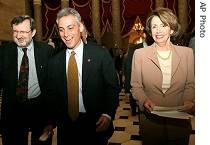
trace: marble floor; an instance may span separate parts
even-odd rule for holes
[[[119,107],[118,107],[114,122],[115,130],[114,134],[113,135],[109,140],[109,141],[108,145],[142,145],[141,140],[141,135],[139,135],[139,129],[140,129],[138,116],[133,116],[132,117],[129,103],[129,99],[122,91],[119,96],[120,100]],[[189,145],[195,145],[195,130],[194,132],[195,124],[195,120],[196,119],[192,118],[192,123],[193,129],[190,139]],[[57,145],[56,133],[56,129],[55,128],[55,133],[53,137],[53,141],[52,145]],[[1,140],[1,136],[0,139],[0,145],[2,145]],[[29,137],[30,139],[30,135],[29,133]],[[30,141],[29,144],[30,145]]]

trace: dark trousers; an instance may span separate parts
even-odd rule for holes
[[[129,93],[129,100],[132,113],[132,115],[136,115],[136,111],[137,105],[136,101],[133,97],[131,93]]]
[[[163,137],[164,138],[144,138],[143,141],[142,145],[188,145],[189,143],[189,137],[185,137],[177,139],[171,140],[167,140],[167,139]]]
[[[96,133],[96,122],[93,116],[85,114],[80,114],[80,115],[76,121],[73,121],[67,116],[63,118],[59,118],[62,119],[58,122],[58,126],[57,135],[58,145],[69,145],[73,143],[73,142],[77,144],[78,145],[92,144],[93,145],[107,145],[109,139],[113,132],[108,131],[106,132]]]
[[[17,105],[13,111],[14,112],[13,117],[9,117],[5,118],[4,123],[2,129],[2,141],[3,145],[28,145],[28,136],[30,130],[31,132],[31,145],[51,145],[52,141],[52,138],[50,138],[46,141],[45,142],[39,141],[39,138],[43,132],[45,125],[43,118],[42,112],[43,112],[41,105],[40,98],[36,98],[34,99],[28,100],[25,102]]]
[[[191,126],[190,120],[178,119],[169,118],[161,117],[148,113],[145,112],[145,116],[147,117],[143,117],[142,124],[142,128],[141,132],[143,141],[142,139],[143,144],[141,145],[188,145],[189,143],[189,137],[192,129]]]

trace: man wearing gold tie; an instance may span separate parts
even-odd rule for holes
[[[118,102],[119,85],[113,61],[107,49],[103,48],[95,43],[89,42],[85,45],[81,38],[81,33],[85,27],[81,21],[81,16],[75,9],[69,8],[65,8],[58,12],[57,17],[58,30],[62,40],[65,44],[67,48],[56,55],[49,63],[48,85],[49,87],[48,93],[50,98],[49,105],[49,114],[52,120],[57,122],[58,132],[58,145],[68,145],[75,141],[77,145],[83,144],[106,145],[113,132],[113,125],[112,121],[114,118]]]

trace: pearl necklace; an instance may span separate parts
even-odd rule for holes
[[[160,55],[158,51],[156,51],[157,53],[157,55],[160,59],[165,60],[169,59],[172,51],[170,49],[170,51],[167,57],[164,57]]]

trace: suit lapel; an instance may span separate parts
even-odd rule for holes
[[[87,45],[89,44],[84,44],[83,54],[83,58],[82,71],[82,83],[83,89],[85,85],[89,74],[90,69],[89,65],[90,66],[92,59],[90,50],[90,46]]]
[[[10,80],[15,80],[17,83],[18,77],[18,54],[17,45],[13,45],[13,44],[12,42],[11,51],[8,52],[12,54],[8,55],[9,56],[13,56],[15,57],[11,57],[9,58],[11,63],[9,64],[11,64],[11,68],[12,70],[11,71],[12,75],[10,76],[14,76],[14,78]]]
[[[41,61],[43,56],[42,53],[42,49],[40,49],[40,47],[37,42],[34,41],[34,55],[36,70],[37,76],[39,84],[42,84],[41,79],[42,81],[41,76],[41,70],[42,70],[44,66],[42,66],[42,61]]]
[[[67,96],[67,78],[66,71],[67,73],[66,66],[66,49],[64,49],[61,53],[61,55],[59,55],[58,68],[59,68],[58,71],[59,72],[57,77],[63,76],[63,79],[62,77],[63,80],[59,80],[62,82],[60,83],[64,83],[65,84],[61,84],[64,86],[60,88],[63,89],[64,89],[64,96]]]

